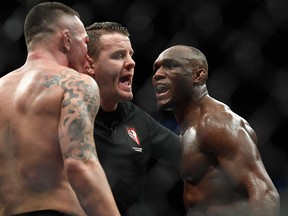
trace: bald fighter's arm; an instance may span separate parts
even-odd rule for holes
[[[99,162],[97,155],[93,136],[94,120],[99,108],[99,90],[95,80],[86,75],[73,72],[64,74],[60,82],[60,84],[64,91],[64,95],[62,103],[60,120],[59,125],[59,136],[60,144],[64,160],[64,164],[68,179],[78,198],[82,207],[87,214],[90,215],[113,216],[120,215],[115,202],[105,174]]]
[[[246,121],[233,113],[228,111],[215,115],[206,118],[203,125],[203,138],[205,149],[215,154],[220,167],[226,174],[230,180],[240,192],[246,193],[248,197],[248,203],[242,202],[235,203],[239,206],[229,206],[232,208],[238,207],[241,209],[248,205],[247,208],[251,216],[275,216],[279,215],[279,196],[271,180],[266,171],[256,145],[256,134]],[[229,211],[229,207],[223,205],[222,207]]]

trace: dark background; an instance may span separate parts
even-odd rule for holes
[[[78,11],[85,26],[97,21],[116,21],[127,27],[131,35],[131,41],[135,53],[134,58],[136,65],[133,87],[134,95],[133,101],[149,113],[164,125],[178,133],[178,128],[171,113],[157,111],[154,94],[151,84],[152,66],[159,53],[169,46],[176,44],[183,44],[197,47],[206,55],[209,65],[209,72],[208,89],[211,96],[229,105],[233,111],[247,119],[257,133],[259,149],[264,163],[268,172],[279,192],[281,197],[283,216],[287,214],[288,176],[288,143],[285,135],[288,131],[288,69],[287,65],[288,35],[288,0],[163,0],[79,0],[63,1],[59,0]],[[9,0],[0,9],[0,77],[23,64],[27,54],[23,36],[23,25],[25,17],[30,8],[41,1],[33,0]]]

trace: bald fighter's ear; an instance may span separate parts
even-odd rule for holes
[[[194,73],[194,80],[195,84],[204,84],[206,81],[208,76],[208,72],[204,69],[201,68],[197,69]]]

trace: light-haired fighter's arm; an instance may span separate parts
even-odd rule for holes
[[[60,120],[59,125],[59,132],[60,144],[64,160],[64,164],[68,179],[77,196],[82,207],[87,214],[88,215],[115,216],[121,215],[118,210],[105,174],[103,169],[98,159],[93,134],[94,124],[94,120],[98,111],[100,102],[99,91],[98,86],[94,80],[86,75],[77,73],[65,72],[62,77],[60,83],[64,91],[64,95],[62,103]]]

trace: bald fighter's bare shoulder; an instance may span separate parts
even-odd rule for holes
[[[226,105],[206,95],[202,102],[199,116],[193,118],[198,119],[197,124],[187,130],[183,136],[184,146],[183,161],[183,176],[186,180],[184,201],[187,207],[191,207],[190,211],[195,212],[200,211],[204,212],[208,215],[218,212],[222,215],[244,215],[248,214],[249,208],[247,207],[248,199],[248,195],[242,192],[244,188],[248,188],[248,194],[252,194],[251,181],[258,185],[258,182],[264,182],[268,177],[262,162],[256,145],[257,139],[256,134],[247,121],[235,113]],[[269,187],[274,188],[270,180],[268,182]],[[256,206],[259,203],[252,204]]]
[[[198,133],[207,149],[221,149],[225,144],[229,140],[224,140],[230,138],[232,142],[227,143],[234,143],[242,133],[251,138],[251,143],[256,144],[257,142],[257,137],[255,132],[246,120],[234,112],[225,104],[208,96],[206,97],[202,110],[203,115],[200,114],[200,120],[198,126]],[[214,147],[210,145],[217,145]]]

